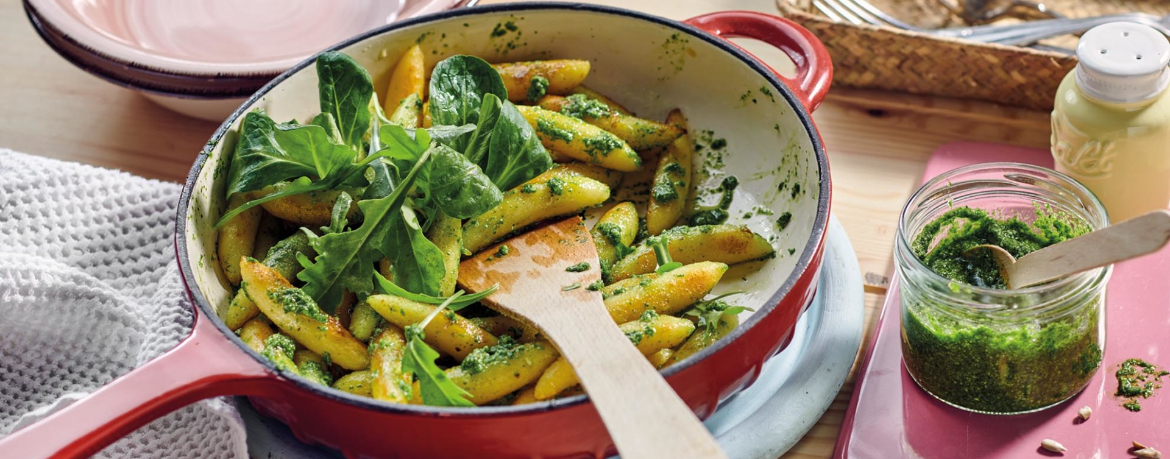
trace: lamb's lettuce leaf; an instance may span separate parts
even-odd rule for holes
[[[319,100],[321,112],[332,116],[335,122],[343,142],[355,150],[362,150],[363,139],[368,131],[372,114],[369,108],[373,93],[372,79],[366,70],[349,56],[339,52],[325,52],[316,61],[316,68],[318,76]]]
[[[433,124],[438,125],[458,126],[466,124],[479,124],[479,113],[485,94],[492,94],[503,100],[507,100],[507,91],[499,74],[492,66],[482,59],[474,56],[456,55],[439,62],[432,73],[430,81],[430,112]]]
[[[540,141],[535,132],[512,102],[504,101],[500,109],[498,121],[494,124],[486,161],[480,165],[496,186],[504,190],[513,188],[546,171],[552,167],[551,157]]]
[[[430,162],[423,172],[428,194],[427,198],[440,210],[447,215],[462,219],[471,218],[497,206],[502,202],[503,194],[491,181],[478,166],[470,161],[463,155],[443,145],[436,145]]]

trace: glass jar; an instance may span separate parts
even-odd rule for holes
[[[1038,411],[1064,401],[1084,388],[1099,368],[1105,342],[1104,292],[1112,267],[1099,268],[1029,288],[1015,289],[987,288],[951,280],[933,271],[913,252],[913,242],[926,226],[953,208],[966,207],[984,210],[999,220],[1014,217],[1029,225],[1043,215],[1096,230],[1110,224],[1104,207],[1090,191],[1066,175],[1047,169],[1018,163],[987,163],[957,169],[933,178],[914,193],[900,215],[895,248],[896,271],[900,282],[903,356],[906,369],[919,386],[938,399],[965,410],[991,414],[1010,414]]]

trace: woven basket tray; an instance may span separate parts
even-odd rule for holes
[[[822,40],[832,56],[835,69],[834,85],[984,100],[1037,110],[1051,110],[1056,90],[1061,80],[1076,64],[1076,58],[1061,53],[943,38],[887,27],[865,26],[834,22],[811,7],[811,0],[777,0],[777,4],[784,15],[808,28]],[[1045,5],[1069,17],[1083,17],[1132,11],[1141,11],[1162,15],[1170,14],[1170,0],[1046,0]],[[923,28],[951,27],[962,25],[934,0],[868,0],[871,4],[901,20]],[[1075,48],[1076,38],[1069,36],[1046,41],[1050,45]]]

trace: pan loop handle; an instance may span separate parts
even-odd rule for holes
[[[88,457],[149,422],[176,409],[206,398],[225,395],[259,395],[266,385],[276,381],[276,377],[264,366],[243,352],[217,330],[210,320],[197,313],[192,333],[172,350],[111,382],[89,395],[53,414],[0,439],[0,456],[27,459],[68,459]]]
[[[697,16],[684,22],[725,40],[734,37],[752,38],[770,44],[785,53],[795,63],[797,74],[792,79],[768,68],[793,91],[807,110],[811,112],[817,108],[825,97],[830,87],[833,71],[830,55],[825,47],[810,31],[787,19],[772,15],[750,11],[726,11]],[[732,45],[742,50],[740,46],[728,41]]]

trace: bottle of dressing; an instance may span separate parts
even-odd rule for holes
[[[1092,190],[1104,204],[1114,223],[1170,205],[1170,98],[1166,89],[1170,79],[1167,65],[1170,60],[1170,44],[1162,34],[1147,26],[1135,23],[1117,22],[1096,27],[1084,34],[1077,47],[1078,65],[1063,80],[1058,90],[1052,114],[1051,150],[1058,170],[1078,180]]]

